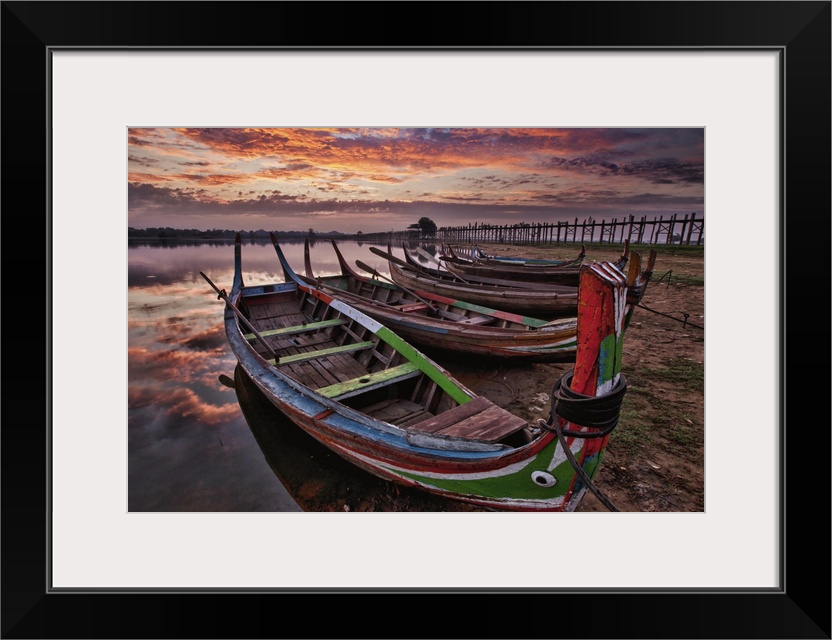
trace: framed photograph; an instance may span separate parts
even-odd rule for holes
[[[788,317],[808,284],[828,273],[830,185],[830,2],[611,2],[469,3],[82,3],[3,2],[2,27],[6,189],[8,254],[37,280],[15,288],[6,305],[22,302],[38,323],[24,334],[44,349],[10,363],[7,347],[7,399],[25,399],[2,431],[4,478],[2,633],[7,638],[300,636],[295,621],[275,621],[275,612],[323,604],[326,613],[303,625],[310,637],[495,637],[830,638],[828,428],[806,425],[805,402],[829,392],[800,350],[811,323]],[[167,157],[208,167],[219,152],[210,132],[244,127],[320,131],[324,128],[649,129],[704,132],[706,317],[704,510],[679,513],[298,513],[270,495],[259,508],[200,509],[204,494],[233,496],[225,505],[252,505],[263,497],[236,495],[263,479],[251,468],[244,485],[223,485],[224,434],[201,424],[212,440],[216,473],[195,475],[184,456],[177,467],[156,470],[174,492],[188,491],[193,508],[159,507],[160,484],[135,504],[126,414],[142,404],[128,389],[127,212],[138,196],[149,213],[165,199],[192,197],[147,140],[170,131],[203,133],[164,139]],[[387,620],[377,603],[395,602],[402,629],[369,622]],[[529,623],[509,614],[521,602],[548,617]],[[209,189],[223,177],[202,171],[204,201],[224,197]],[[35,191],[35,206],[11,208],[11,195]],[[166,425],[164,445],[175,450],[182,436]],[[412,33],[390,32],[395,8],[395,25],[419,23]],[[140,194],[128,190],[128,176],[143,176]],[[793,385],[789,412],[785,385],[790,361]],[[170,375],[186,365],[171,349]],[[437,611],[402,612],[402,606],[427,604]],[[24,240],[44,247],[44,253],[17,249]],[[299,227],[321,230],[295,209]],[[138,413],[147,430],[164,428]],[[805,497],[820,499],[821,518]],[[37,371],[17,373],[23,361]]]

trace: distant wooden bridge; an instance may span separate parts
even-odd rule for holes
[[[632,215],[621,219],[605,220],[588,219],[547,223],[522,223],[510,225],[496,225],[475,223],[457,227],[440,227],[431,240],[464,244],[477,243],[502,244],[551,244],[572,243],[623,244],[626,239],[632,244],[659,245],[663,244],[700,245],[704,244],[704,219],[697,219],[696,213],[682,215],[676,214],[649,219],[645,216],[638,218]],[[378,234],[365,234],[362,239],[369,241],[397,243],[405,239],[424,239],[418,231],[409,230],[400,232],[389,232]]]

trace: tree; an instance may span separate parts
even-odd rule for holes
[[[420,229],[425,236],[433,236],[437,229],[437,225],[429,218],[425,217],[421,217],[417,224]]]

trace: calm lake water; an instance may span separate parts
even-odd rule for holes
[[[237,392],[219,381],[221,375],[235,378],[236,361],[227,344],[223,324],[223,303],[199,273],[203,272],[221,289],[232,290],[234,248],[232,243],[174,244],[131,245],[128,250],[128,511],[162,511],[166,512],[301,511],[302,507],[285,488],[280,475],[294,473],[274,457],[284,454],[321,458],[330,456],[303,439],[299,439],[286,419],[280,431],[282,415],[257,406],[256,399],[242,404]],[[242,259],[246,284],[284,280],[273,245],[252,241],[243,246]],[[385,261],[369,251],[370,243],[338,242],[339,248],[352,265],[357,259],[377,269],[380,274],[390,275]],[[316,241],[311,252],[314,275],[328,275],[340,272],[334,250],[329,241]],[[281,243],[281,248],[295,270],[303,271],[303,243]],[[261,424],[273,424],[266,443],[258,429]],[[400,247],[392,252],[403,258]],[[251,411],[247,422],[243,409]]]

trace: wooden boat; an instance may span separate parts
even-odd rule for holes
[[[446,270],[455,275],[469,280],[474,277],[481,278],[499,278],[510,281],[569,285],[577,286],[581,266],[567,266],[533,265],[526,263],[513,264],[497,262],[470,261],[450,256],[444,256],[439,258]]]
[[[448,372],[382,324],[315,287],[297,281],[245,285],[242,271],[240,235],[235,241],[235,271],[230,295],[201,274],[225,303],[224,324],[229,345],[239,364],[269,400],[303,430],[345,459],[379,477],[442,496],[498,510],[535,511],[573,511],[592,484],[611,430],[616,424],[627,382],[621,372],[622,341],[635,301],[627,298],[629,281],[637,291],[640,280],[649,279],[652,268],[637,274],[631,267],[629,280],[614,266],[602,263],[585,267],[581,282],[582,313],[578,317],[578,348],[574,371],[556,382],[551,419],[532,424],[469,390]]]
[[[438,258],[443,267],[452,274],[469,280],[473,279],[481,281],[485,278],[499,278],[509,281],[556,284],[577,285],[581,262],[586,254],[584,245],[578,258],[555,265],[520,261],[513,262],[476,258],[470,259],[457,257],[451,250],[451,255],[444,255]],[[629,241],[625,241],[625,247],[616,265],[623,269],[629,254]]]
[[[517,283],[521,286],[558,285],[577,286],[581,262],[585,254],[585,246],[578,258],[570,262],[557,265],[547,265],[519,262],[513,263],[476,259],[460,258],[448,247],[449,254],[444,253],[438,257],[432,256],[419,247],[403,246],[407,261],[415,266],[420,266],[433,275],[449,274],[469,282],[504,283]],[[625,249],[616,264],[623,269],[629,256],[629,241],[625,241]]]
[[[468,354],[484,358],[496,358],[513,362],[574,362],[577,319],[573,317],[548,321],[490,308],[423,291],[411,291],[394,283],[381,281],[384,276],[375,272],[373,278],[362,275],[350,266],[334,240],[332,244],[340,265],[341,275],[317,276],[312,271],[308,240],[304,252],[305,276],[301,276],[293,271],[279,247],[276,238],[271,237],[283,269],[285,281],[301,280],[354,307],[386,326],[410,342],[428,350]],[[366,270],[372,271],[372,267],[356,262]]]
[[[388,260],[389,271],[394,282],[405,288],[423,291],[492,308],[531,316],[549,320],[560,317],[575,316],[577,308],[577,286],[539,283],[514,282],[497,278],[465,278],[451,274],[441,274],[428,271],[393,255],[389,249],[385,252],[375,247],[370,247],[370,251]]]
[[[390,483],[368,473],[332,452],[301,429],[278,410],[251,380],[238,363],[234,369],[233,378],[226,377],[223,384],[234,389],[241,411],[266,461],[280,483],[298,507],[304,512],[341,511],[349,504],[353,511],[366,511],[369,504],[371,511],[424,512],[483,511],[488,509],[454,500],[450,500],[424,491],[402,486],[390,492]],[[349,493],[345,496],[339,489],[349,485]],[[292,510],[291,505],[286,505],[285,510]]]
[[[469,283],[473,282],[525,288],[543,288],[556,291],[563,286],[577,286],[580,267],[547,267],[499,264],[489,264],[443,254],[437,257],[431,255],[420,247],[403,244],[402,247],[406,262],[411,266],[436,277],[459,280]],[[616,264],[622,269],[626,263],[629,250],[626,245],[624,252]]]
[[[548,259],[517,256],[492,255],[485,252],[477,245],[473,245],[467,253],[468,256],[463,255],[459,257],[451,245],[447,245],[446,247],[450,256],[465,258],[468,257],[473,261],[482,263],[515,264],[546,266],[579,266],[584,260],[586,253],[586,249],[585,245],[581,245],[581,250],[577,258],[571,259]]]

